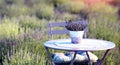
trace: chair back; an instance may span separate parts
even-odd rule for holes
[[[60,34],[69,34],[69,30],[68,30],[65,27],[68,24],[66,22],[49,22],[48,27],[49,27],[49,30],[48,33],[50,37],[50,39],[53,39],[53,35],[60,35]],[[56,51],[54,52],[54,50],[52,50],[52,53],[54,53],[52,56],[50,56],[50,52],[48,51],[48,49],[46,49],[47,50],[48,57],[51,58],[51,64],[53,62],[53,65],[67,65],[70,64],[70,62],[65,63],[66,60],[67,59],[67,61],[68,61],[68,59],[70,57],[66,56],[66,53],[55,53]],[[77,61],[75,65],[77,64],[82,65],[84,64],[84,65],[87,65],[88,64],[88,62],[86,62],[86,60],[85,61],[82,60],[84,62],[81,62],[81,59],[79,58],[80,59],[80,62]],[[90,56],[92,59],[94,61],[95,60],[96,61],[96,58],[98,57],[90,52],[88,53],[91,54]],[[85,28],[84,30],[84,35],[83,35],[83,38],[86,38],[87,36],[86,35],[87,32],[88,32],[88,27]],[[79,23],[81,23],[84,24],[86,27],[88,23],[87,22],[86,20],[79,20]],[[64,63],[61,62],[61,63],[59,63],[60,61],[58,61],[58,60],[61,60],[64,61]],[[81,57],[81,55],[80,55],[81,53],[86,53],[82,51],[82,52],[79,51],[80,54],[79,55]],[[54,29],[55,27],[57,27],[57,29]],[[85,55],[85,57],[88,57],[84,54]],[[75,22],[78,22],[78,21],[75,21]],[[60,29],[61,27],[62,29]],[[55,61],[53,62],[53,60]],[[68,55],[69,53],[67,55]],[[95,59],[94,58],[95,57]],[[57,60],[56,59],[57,58]],[[62,56],[61,55],[62,55]],[[77,55],[76,55],[77,56]],[[51,57],[52,57],[52,58]],[[55,62],[56,62],[56,63]],[[58,63],[57,62],[58,62]]]
[[[64,27],[68,24],[65,22],[49,22],[48,26],[49,28],[48,34],[49,34],[50,39],[53,39],[53,35],[62,34],[69,34],[69,30],[68,30]],[[88,27],[86,27],[84,30],[84,34],[83,38],[86,38],[86,34],[88,31]],[[87,26],[87,22],[86,20],[79,20],[80,24],[81,23]],[[55,29],[53,28],[58,27],[60,28]],[[78,22],[78,21],[74,21],[77,22]],[[61,28],[63,29],[58,29]]]

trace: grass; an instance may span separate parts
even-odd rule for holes
[[[44,48],[43,43],[48,40],[49,40],[49,38],[47,34],[48,27],[46,26],[49,21],[51,22],[55,21],[63,21],[71,19],[79,19],[78,15],[80,15],[78,12],[82,10],[86,13],[88,13],[88,27],[89,29],[88,34],[88,38],[94,38],[106,40],[114,42],[116,45],[116,47],[110,51],[108,55],[105,59],[103,65],[116,65],[120,64],[120,55],[119,57],[120,51],[120,35],[120,21],[118,18],[117,14],[118,8],[110,6],[111,5],[105,4],[96,4],[96,6],[94,7],[90,6],[86,7],[86,5],[82,3],[80,4],[79,5],[80,6],[84,6],[79,8],[78,5],[78,3],[76,4],[71,2],[72,0],[69,3],[68,0],[64,1],[65,0],[55,0],[57,1],[51,0],[46,3],[46,0],[45,1],[41,0],[42,1],[35,0],[31,0],[28,2],[24,2],[24,0],[19,1],[11,0],[0,0],[0,9],[0,53],[0,64],[2,63],[5,65],[45,65],[47,60],[48,65],[50,65],[48,60],[46,52]],[[70,36],[63,35],[62,37],[60,36],[55,36],[55,39],[60,38],[65,38]],[[105,51],[102,51],[98,53],[97,52],[94,54],[101,55]],[[55,9],[57,9],[58,10],[56,14],[54,10]],[[8,2],[12,2],[11,4],[7,4],[5,3],[10,3]],[[60,8],[58,7],[63,7],[61,6],[65,6],[64,8]],[[44,4],[41,4],[41,2],[44,2]],[[56,3],[57,7],[54,6]],[[43,7],[47,7],[47,9],[45,8]],[[38,4],[39,6],[39,7],[37,6]],[[78,1],[80,0],[75,0]],[[81,2],[84,0],[80,1]],[[73,8],[76,7],[75,9]],[[100,57],[102,56],[97,56]]]
[[[21,45],[17,46],[17,50],[14,55],[12,59],[11,60],[10,65],[35,65],[33,64],[38,65],[44,65],[45,61],[45,55],[46,55],[44,50],[43,43],[42,44],[40,40],[40,42],[38,41],[32,41],[24,43],[24,45]]]

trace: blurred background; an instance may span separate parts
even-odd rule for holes
[[[85,19],[88,20],[88,26],[89,30],[87,36],[89,38],[94,38],[106,40],[114,42],[116,45],[116,47],[110,51],[103,64],[104,65],[119,65],[120,63],[120,55],[119,57],[120,51],[120,0],[0,0],[0,65],[45,65],[47,61],[47,65],[49,65],[49,61],[47,57],[46,52],[44,48],[43,43],[48,40],[49,40],[49,38],[47,34],[48,27],[47,26],[48,22],[59,22],[69,20]],[[105,51],[101,51],[101,52],[95,54],[103,54],[101,53]],[[67,37],[66,35],[63,37]]]

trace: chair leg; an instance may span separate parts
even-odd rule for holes
[[[50,59],[51,63],[51,65],[55,65],[53,61],[48,48],[46,46],[45,48],[47,52],[48,58]]]
[[[111,50],[109,49],[107,50],[106,51],[103,56],[102,59],[99,60],[96,65],[101,65],[109,51]]]
[[[89,63],[88,61],[89,64],[87,65],[92,65],[92,63],[89,56],[88,51],[86,51],[86,52],[88,59]]]
[[[70,65],[73,65],[74,63],[77,52],[75,50],[74,56],[70,63]]]

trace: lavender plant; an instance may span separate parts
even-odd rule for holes
[[[77,21],[75,22],[71,20],[70,20],[65,23],[67,23],[65,27],[66,27],[67,30],[74,31],[82,31],[88,26],[83,22],[85,21]]]

